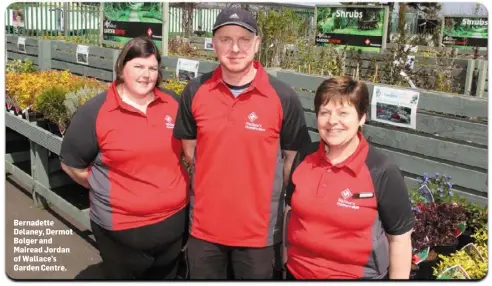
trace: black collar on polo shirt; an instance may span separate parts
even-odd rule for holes
[[[268,89],[269,82],[268,74],[264,69],[259,61],[254,61],[253,64],[254,67],[257,71],[255,76],[247,90],[255,89],[262,95],[267,97],[271,95],[271,89]],[[222,76],[222,67],[220,66],[214,70],[208,86],[208,90],[210,91],[217,87],[220,83],[221,84],[227,87],[227,84],[223,81]]]
[[[325,148],[325,144],[323,140],[320,140],[319,147],[317,152],[317,156],[321,165],[322,166],[340,168],[338,169],[345,167],[350,170],[353,176],[357,176],[361,169],[365,165],[366,157],[367,159],[368,144],[361,132],[358,132],[357,135],[359,139],[359,143],[354,153],[347,158],[343,161],[334,165],[330,162],[326,156]]]
[[[106,99],[106,103],[111,111],[116,109],[119,107],[124,107],[129,104],[124,103],[118,92],[116,88],[116,81],[114,81],[108,89]],[[155,87],[153,91],[156,96],[157,99],[165,103],[167,103],[166,95],[161,88],[159,88]]]

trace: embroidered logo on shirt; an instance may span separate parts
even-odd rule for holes
[[[255,112],[251,112],[248,116],[248,120],[249,118],[250,122],[253,122],[257,120],[258,118],[258,117]]]
[[[351,191],[347,188],[341,192],[341,196],[342,197],[338,198],[337,205],[341,207],[351,208],[357,210],[360,208],[355,202],[348,201],[348,199],[352,197],[353,195]]]
[[[344,199],[347,199],[352,196],[352,194],[349,189],[346,189],[342,191],[341,194]]]
[[[172,122],[172,117],[168,115],[167,114],[165,118],[166,124],[166,128],[172,129],[174,128],[174,124]]]
[[[257,131],[265,132],[265,130],[262,126],[261,124],[253,123],[259,118],[256,114],[255,112],[251,112],[247,117],[250,122],[246,122],[245,127],[247,129]]]

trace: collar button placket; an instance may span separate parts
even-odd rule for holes
[[[228,120],[229,124],[234,125],[235,123],[235,114],[234,114],[236,110],[235,105],[236,104],[236,100],[232,100],[229,106],[228,116]]]

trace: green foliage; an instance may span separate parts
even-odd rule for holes
[[[182,92],[187,82],[182,82],[175,79],[168,79],[170,80],[163,81],[161,85],[159,85],[163,88],[174,91],[176,94],[181,95]]]
[[[457,251],[449,256],[439,255],[440,260],[441,260],[437,266],[433,268],[433,273],[436,277],[438,275],[448,268],[457,265],[461,265],[470,277],[472,279],[483,279],[487,275],[488,269],[488,249],[487,245],[488,237],[488,230],[486,224],[474,234],[472,236],[476,241],[475,245],[478,251],[484,260],[479,259],[476,257],[472,257],[468,255],[466,251],[462,249]]]
[[[187,57],[197,57],[198,53],[198,50],[194,47],[193,46],[188,39],[183,38],[179,37],[174,37],[168,41],[168,50],[170,55],[177,55]]]
[[[451,180],[452,178],[444,174],[435,173],[435,176],[430,177],[425,172],[423,178],[419,178],[419,183],[420,181],[421,186],[425,185],[428,187],[432,194],[436,203],[450,202],[454,202],[460,198],[453,192],[452,187],[453,189],[453,184]]]
[[[420,193],[418,188],[414,188],[414,189],[409,190],[409,197],[411,201],[412,205],[416,205],[420,203],[425,203],[425,201],[421,193]]]
[[[25,59],[24,61],[17,59],[16,60],[12,60],[7,63],[6,66],[6,73],[27,73],[36,72],[37,70],[33,63],[30,59]]]
[[[475,231],[481,229],[486,226],[487,226],[488,222],[488,209],[468,202],[464,199],[461,199],[466,201],[464,202],[459,202],[464,206],[467,219],[467,228],[473,231]]]
[[[326,24],[324,27],[323,31],[326,33],[328,33],[332,32],[335,28],[333,24]]]
[[[61,33],[56,34],[58,35],[47,35],[38,37],[39,39],[46,40],[52,40],[63,41],[78,44],[97,44],[99,35],[96,33],[90,33],[83,36],[66,36]]]
[[[160,7],[160,3],[147,3],[145,4],[150,4],[149,10],[144,13],[144,15],[145,17],[157,19],[162,21],[162,10]]]
[[[65,128],[67,123],[69,119],[67,115],[67,110],[64,104],[65,96],[69,90],[67,88],[55,86],[47,89],[43,92],[36,98],[35,105],[35,110],[43,115],[43,117],[50,121],[59,125],[60,127]]]
[[[113,3],[105,3],[104,8],[104,16],[109,19],[112,20],[116,21],[117,20],[121,20],[129,17],[130,10],[127,8],[127,4],[123,2],[117,2]]]
[[[301,17],[295,13],[294,9],[287,8],[283,8],[279,10],[274,10],[270,9],[266,10],[261,10],[257,12],[258,32],[262,40],[260,49],[257,55],[257,59],[266,67],[278,67],[285,57],[285,46],[289,44],[294,44],[301,37],[307,34],[307,19]]]
[[[297,40],[295,46],[296,47],[295,51],[286,51],[279,66],[284,69],[294,70],[298,72],[304,73],[333,76],[343,75],[345,72],[346,49],[335,48],[335,46],[331,45],[320,47],[316,47],[306,40]]]
[[[102,87],[95,87],[86,85],[75,91],[68,92],[65,97],[65,99],[63,103],[65,107],[67,114],[68,118],[71,118],[76,111],[91,98],[98,94],[98,93],[102,92],[106,89]]]

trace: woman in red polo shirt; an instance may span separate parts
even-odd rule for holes
[[[411,236],[414,220],[408,193],[399,169],[389,158],[367,143],[359,129],[365,123],[369,102],[369,93],[365,84],[345,76],[331,78],[325,81],[318,87],[315,97],[315,105],[320,142],[312,143],[299,151],[293,164],[286,196],[286,243],[287,250],[286,275],[287,279],[386,279],[408,279],[411,266]]]
[[[79,184],[89,189],[91,226],[103,261],[103,269],[107,279],[175,279],[185,231],[186,209],[188,201],[186,172],[180,161],[182,151],[181,142],[172,136],[178,105],[178,98],[174,92],[158,88],[162,78],[160,68],[160,54],[154,42],[144,36],[130,40],[123,48],[115,66],[117,78],[105,93],[96,95],[76,112],[64,137],[60,154],[63,170]]]

